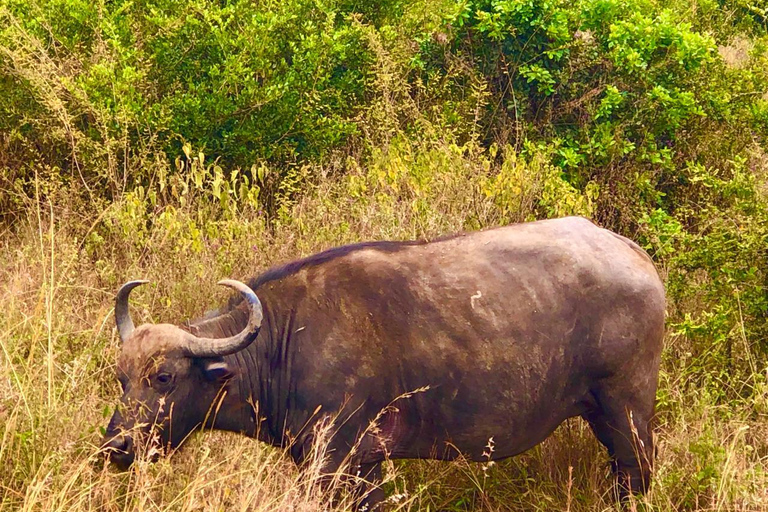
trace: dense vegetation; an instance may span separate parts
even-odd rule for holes
[[[236,436],[206,433],[170,460],[120,476],[102,467],[96,454],[100,430],[118,394],[112,370],[118,346],[111,328],[113,291],[124,281],[141,276],[154,280],[156,287],[135,293],[138,318],[179,322],[222,300],[211,285],[221,277],[248,277],[273,264],[353,240],[424,237],[532,219],[579,213],[640,242],[657,262],[668,289],[668,331],[658,410],[659,455],[654,489],[643,505],[650,510],[768,510],[768,10],[764,3],[745,0],[285,0],[281,2],[246,0],[0,0],[0,357],[0,510],[248,510],[332,509],[311,471],[301,475],[276,452]],[[414,510],[594,510],[611,508],[603,453],[581,422],[574,419],[541,447],[498,466],[417,462],[391,466],[388,485],[400,508]]]

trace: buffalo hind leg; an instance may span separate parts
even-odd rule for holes
[[[615,481],[614,487],[615,497],[620,501],[626,500],[629,494],[644,494],[650,486],[654,452],[651,425],[651,421],[653,414],[655,393],[649,398],[640,401],[636,397],[630,398],[618,393],[599,391],[593,393],[598,406],[583,415],[588,422],[599,441],[608,449]]]

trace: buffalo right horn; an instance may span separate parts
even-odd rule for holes
[[[263,316],[263,311],[261,303],[255,293],[244,283],[234,280],[221,280],[217,284],[229,287],[238,291],[242,294],[249,306],[249,316],[248,323],[241,332],[231,337],[219,339],[197,337],[190,333],[186,335],[183,342],[182,349],[186,355],[194,357],[212,357],[228,355],[239,351],[247,347],[253,340],[260,327]]]
[[[146,280],[135,280],[128,282],[121,286],[116,296],[115,315],[116,325],[121,342],[125,342],[134,329],[134,325],[130,316],[128,300],[131,291],[136,287],[150,282]]]

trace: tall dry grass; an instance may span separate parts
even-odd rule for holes
[[[194,435],[181,450],[153,465],[140,460],[130,472],[118,473],[104,465],[98,448],[103,428],[120,393],[112,371],[119,347],[113,327],[113,294],[120,282],[142,276],[156,283],[135,294],[136,320],[177,322],[201,314],[226,298],[212,284],[222,277],[245,278],[279,262],[352,240],[425,237],[523,219],[532,214],[524,187],[500,209],[484,162],[450,148],[431,149],[418,155],[384,152],[367,172],[352,173],[340,180],[311,180],[324,169],[312,169],[302,186],[311,192],[282,202],[269,223],[258,209],[241,206],[229,211],[203,193],[189,201],[148,204],[129,194],[103,209],[51,190],[25,199],[24,214],[13,228],[4,232],[0,244],[0,511],[227,511],[349,510],[349,498],[334,503],[334,493],[320,487],[323,445],[309,467],[300,472],[282,452],[237,435],[209,432]],[[685,340],[669,336],[661,384],[657,438],[658,454],[653,488],[647,497],[629,505],[630,510],[768,511],[768,394],[764,388],[753,402],[718,407],[703,389],[692,389],[675,376],[683,374],[680,359],[669,356],[685,349]],[[520,456],[500,463],[397,461],[386,464],[390,508],[398,510],[575,511],[613,510],[606,454],[581,419],[572,419],[541,445]],[[413,178],[420,166],[440,165],[446,172],[431,181]],[[515,172],[528,173],[524,183],[534,183],[543,170],[513,168],[506,171],[514,181]]]

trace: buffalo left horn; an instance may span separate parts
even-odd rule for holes
[[[150,282],[145,280],[136,280],[128,282],[121,286],[116,296],[115,315],[116,325],[121,342],[125,342],[134,329],[134,325],[130,316],[128,300],[130,294],[133,289],[138,286]]]
[[[186,335],[183,341],[182,349],[186,355],[194,357],[212,357],[228,355],[239,351],[247,347],[253,340],[260,327],[263,316],[262,306],[256,294],[244,283],[234,280],[221,280],[217,284],[229,287],[241,293],[249,306],[249,317],[247,325],[239,334],[226,338],[218,339],[198,337],[190,333]]]

